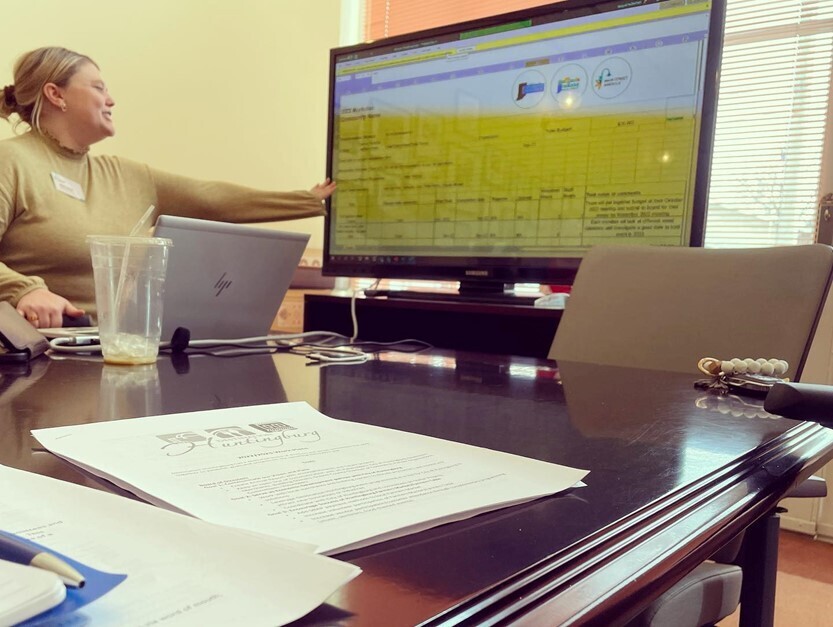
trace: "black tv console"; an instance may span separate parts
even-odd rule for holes
[[[356,302],[359,339],[385,342],[406,339],[419,339],[441,348],[546,358],[563,310],[537,308],[527,305],[470,302],[465,300],[433,300],[427,294],[424,299],[373,298],[358,298]],[[350,336],[353,332],[349,296],[306,294],[304,298],[304,331],[331,331]]]

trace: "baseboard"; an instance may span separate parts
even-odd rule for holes
[[[821,522],[817,524],[817,534],[819,538],[824,540],[828,542],[833,542],[833,524]]]
[[[799,518],[791,517],[785,514],[780,514],[780,528],[786,530],[801,533],[807,535],[814,536],[818,533],[821,533],[820,528],[821,524],[818,525],[819,529],[817,531],[817,526],[815,522]],[[833,534],[833,525],[826,525],[830,528],[829,531]]]

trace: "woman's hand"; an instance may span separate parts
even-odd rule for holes
[[[327,178],[324,182],[316,185],[310,189],[310,192],[321,201],[323,201],[330,197],[336,188],[336,183]]]
[[[76,307],[66,299],[43,288],[38,288],[26,294],[19,300],[16,308],[19,313],[36,328],[44,328],[61,327],[64,314],[73,317],[84,315],[84,311]]]

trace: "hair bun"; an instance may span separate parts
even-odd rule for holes
[[[15,95],[15,85],[8,85],[3,88],[4,102],[9,108],[13,108],[17,105],[17,101]]]

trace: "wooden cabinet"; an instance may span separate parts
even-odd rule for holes
[[[276,333],[301,333],[304,329],[304,298],[306,294],[329,294],[331,290],[329,289],[316,290],[312,289],[289,289],[277,313],[271,326],[271,332]]]
[[[480,303],[461,301],[384,298],[356,298],[356,317],[359,339],[387,342],[409,339],[421,340],[436,347],[508,355],[546,358],[563,310],[539,308],[523,305]],[[353,324],[350,297],[307,293],[304,298],[303,319],[303,331],[333,331],[348,336],[353,336]]]

